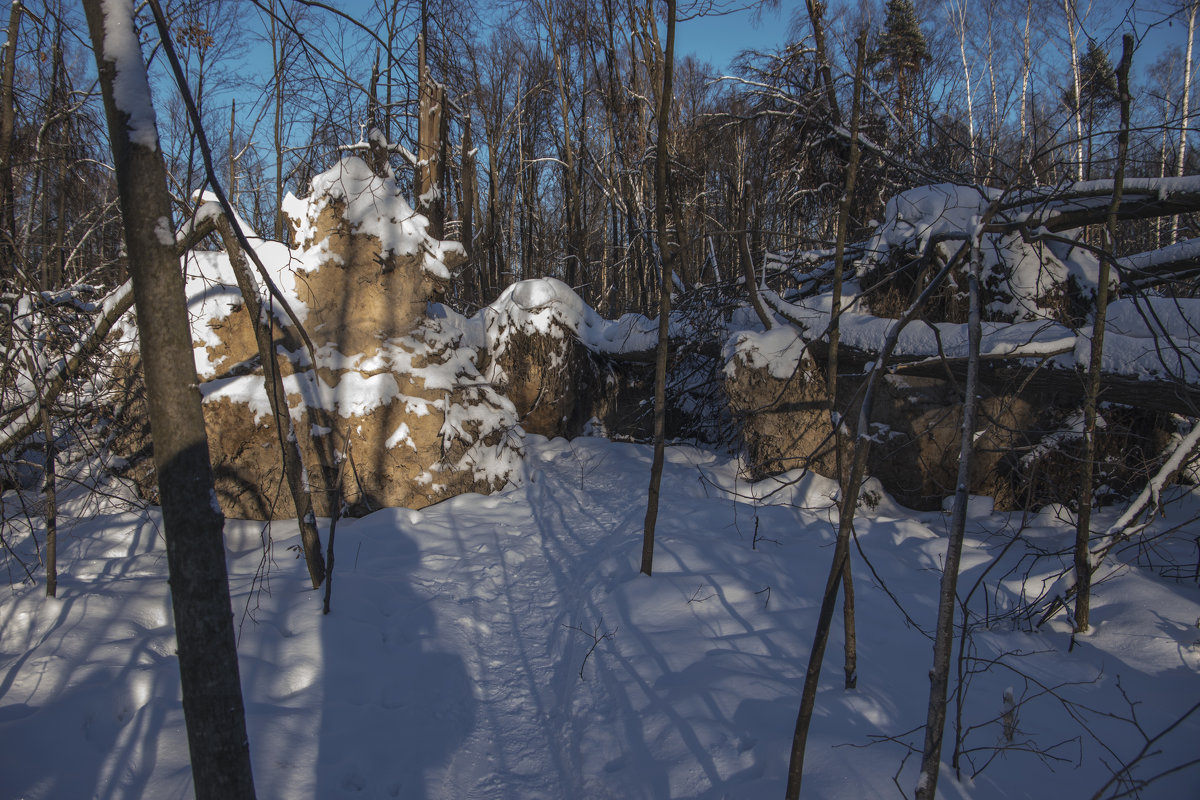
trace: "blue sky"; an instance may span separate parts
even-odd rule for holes
[[[701,60],[709,62],[717,71],[727,72],[730,61],[743,49],[765,49],[779,46],[786,41],[791,8],[764,12],[756,23],[753,13],[744,11],[720,16],[707,16],[679,22],[676,29],[676,48],[679,55],[692,54]],[[780,4],[785,7],[790,4],[785,2]]]
[[[690,53],[709,63],[719,71],[728,71],[730,61],[743,49],[765,49],[781,45],[786,41],[791,18],[803,9],[798,0],[782,0],[778,9],[764,11],[757,20],[752,12],[744,11],[717,16],[706,16],[680,22],[677,26],[677,52],[681,55]],[[1139,41],[1134,70],[1137,75],[1149,67],[1168,48],[1177,47],[1181,50],[1186,44],[1186,21],[1181,15],[1168,24],[1164,21],[1169,8],[1167,0],[1133,0],[1129,2],[1113,2],[1109,0],[1092,0],[1092,8],[1080,30],[1080,46],[1085,48],[1088,34],[1097,37],[1109,51],[1114,65],[1120,58],[1120,38],[1123,32],[1134,32]],[[1065,40],[1065,24],[1061,21],[1062,8],[1058,2],[1056,18],[1042,21],[1043,25],[1062,29],[1061,38]],[[927,14],[938,15],[938,10],[926,11],[923,26],[929,31],[940,22]],[[1086,9],[1089,0],[1078,0],[1081,15]]]

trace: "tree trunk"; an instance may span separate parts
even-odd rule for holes
[[[1187,47],[1185,57],[1184,83],[1182,97],[1180,138],[1178,156],[1176,167],[1176,176],[1181,177],[1185,174],[1187,143],[1189,127],[1190,95],[1194,38],[1197,11],[1200,6],[1199,2],[1191,2],[1188,7],[1188,28]],[[1179,242],[1180,217],[1176,216],[1172,224],[1171,244]]]
[[[133,284],[163,518],[186,722],[196,798],[254,798],[222,534],[223,518],[217,505],[192,351],[183,278],[170,230],[170,202],[149,87],[133,17],[132,0],[84,0],[105,106]],[[118,70],[123,90],[119,99],[113,93]]]
[[[840,204],[835,245],[827,375],[830,414],[833,424],[837,475],[840,481],[845,478],[842,438],[839,433],[840,423],[836,416],[838,385],[838,369],[839,325],[841,310],[845,248],[861,151],[858,138],[861,121],[861,96],[866,60],[866,36],[861,34],[858,38],[851,116],[851,142],[846,174],[846,182]],[[855,689],[857,684],[857,648],[853,581],[850,560],[847,556],[844,563],[843,574],[844,672],[846,689]]]
[[[443,148],[444,115],[446,111],[446,92],[444,86],[433,81],[426,60],[426,38],[422,33],[418,45],[420,67],[419,72],[418,159],[415,190],[418,211],[429,220],[428,234],[436,239],[442,239],[444,234],[444,199],[441,195],[444,165]]]
[[[236,101],[234,98],[231,102],[228,149],[229,171],[228,179],[229,185],[229,199],[231,203],[236,206],[236,162],[237,162],[234,136],[235,132],[236,114]]]
[[[865,473],[871,439],[869,419],[876,389],[890,362],[903,330],[921,314],[932,296],[939,291],[949,275],[958,267],[969,248],[965,243],[930,280],[915,301],[891,327],[878,353],[864,389],[859,409],[853,459],[839,505],[838,531],[831,567],[823,596],[806,674],[790,757],[786,800],[797,800],[800,793],[808,731],[811,723],[824,655],[848,550],[854,515]],[[981,225],[986,226],[999,207],[998,199],[992,202],[981,217]]]
[[[841,125],[841,116],[827,52],[824,19],[825,4],[818,0],[805,0],[807,12],[813,32],[816,59],[819,73],[823,84],[831,118],[835,125]]]
[[[957,603],[957,581],[964,537],[970,484],[970,465],[974,449],[978,401],[981,330],[981,255],[978,241],[973,241],[968,282],[969,299],[968,332],[969,363],[965,391],[958,471],[939,598],[935,637],[933,665],[929,673],[930,687],[921,771],[915,794],[917,800],[934,800],[938,781],[948,693],[950,658],[954,640],[954,616]]]
[[[652,575],[655,530],[665,452],[665,421],[666,411],[665,390],[668,354],[669,323],[671,304],[673,246],[668,240],[666,222],[669,173],[668,154],[669,115],[672,102],[672,88],[676,0],[666,0],[667,34],[657,125],[655,193],[656,203],[657,248],[660,265],[658,340],[656,356],[654,423],[654,450],[644,527],[644,535],[640,572]]]
[[[737,224],[738,262],[748,297],[755,312],[765,329],[769,330],[773,325],[773,321],[763,305],[754,273],[753,261],[749,238],[749,202],[750,186],[749,181],[741,181],[738,186],[737,209]]]
[[[1100,384],[1111,266],[1116,245],[1117,213],[1120,204],[1128,145],[1129,118],[1131,101],[1128,80],[1133,48],[1133,38],[1127,34],[1123,39],[1123,54],[1118,69],[1118,86],[1121,108],[1121,125],[1118,135],[1118,158],[1112,199],[1110,203],[1105,253],[1101,259],[1084,407],[1083,450],[1081,456],[1079,476],[1080,482],[1079,507],[1074,554],[1076,585],[1074,631],[1079,634],[1088,631],[1090,624],[1090,592],[1092,569],[1090,558],[1091,521],[1097,409]]]
[[[45,441],[44,452],[44,481],[43,485],[45,504],[44,516],[46,528],[45,551],[46,597],[56,597],[57,587],[57,504],[56,481],[56,449],[51,415],[48,404],[42,404],[41,415]],[[31,363],[31,376],[35,374]]]
[[[273,68],[274,109],[273,132],[275,163],[275,176],[274,237],[276,241],[285,241],[285,215],[282,209],[284,189],[283,180],[283,117],[284,95],[284,59],[285,55],[283,37],[274,13],[275,0],[271,2],[270,26]]]
[[[462,201],[460,214],[462,222],[460,238],[466,254],[468,264],[478,272],[479,267],[474,263],[473,230],[475,205],[477,196],[475,154],[472,146],[470,114],[466,113],[464,121],[464,129],[462,145],[460,182],[462,187]],[[480,306],[486,303],[482,295],[477,299]]]
[[[1033,10],[1033,0],[1028,0],[1022,43],[1021,94],[1019,118],[1020,142],[1020,151],[1018,161],[1018,174],[1027,161],[1027,148],[1029,152],[1029,159],[1032,155],[1032,146],[1026,144],[1028,140],[1027,131],[1028,86],[1032,70],[1032,64],[1030,56],[1031,26]]]
[[[325,567],[309,489],[304,480],[305,469],[287,402],[287,398],[277,360],[268,317],[264,315],[258,286],[228,219],[223,217],[217,222],[255,337],[259,356],[263,370],[264,388],[272,410],[285,476],[294,505],[307,568],[313,588],[318,589],[325,577]]]
[[[798,800],[801,790],[804,758],[824,654],[831,629],[834,609],[840,585],[849,575],[849,543],[869,447],[868,420],[874,377],[873,373],[859,416],[860,432],[855,446],[853,463],[848,475],[843,474],[839,444],[838,466],[842,487],[837,538],[811,650],[790,754],[786,796],[787,800]],[[859,34],[857,51],[852,116],[851,160],[847,172],[847,186],[842,205],[847,213],[839,216],[839,237],[840,253],[835,251],[834,263],[838,281],[837,294],[840,294],[840,276],[844,254],[844,225],[848,225],[848,214],[853,185],[857,171],[859,99],[862,90],[866,51],[866,34]],[[851,634],[846,646],[846,686],[850,689],[851,677],[856,686],[856,638]],[[831,316],[832,357],[831,370],[828,376],[832,390],[836,392],[837,356],[837,312]],[[844,595],[844,622],[853,622],[853,588]],[[885,363],[894,344],[886,345],[881,358]],[[833,309],[839,311],[840,298],[835,294]],[[897,330],[903,327],[902,322],[896,325]],[[836,436],[840,426],[834,426]]]
[[[11,9],[0,79],[0,226],[6,232],[0,232],[0,281],[15,278],[16,232],[14,185],[11,160],[15,121],[14,84],[16,47],[22,8],[20,0],[14,0]]]
[[[965,45],[967,19],[966,0],[956,0],[949,8],[951,19],[957,30],[960,52],[960,57],[965,79],[968,126],[968,145],[972,180],[977,179],[976,132],[971,76]]]
[[[1065,17],[1067,25],[1074,95],[1073,117],[1075,122],[1077,163],[1076,168],[1076,179],[1080,181],[1084,180],[1084,141],[1082,115],[1082,108],[1081,81],[1075,23],[1076,7],[1076,0],[1063,0]]]
[[[565,281],[574,288],[583,279],[581,266],[584,255],[579,235],[581,212],[581,193],[576,171],[576,156],[570,124],[570,108],[563,57],[553,18],[554,8],[547,2],[543,7],[550,43],[558,93],[562,139],[563,169],[563,186],[566,220],[566,266]]]

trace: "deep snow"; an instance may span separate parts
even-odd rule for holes
[[[417,512],[395,508],[338,524],[332,614],[325,617],[295,554],[295,524],[230,521],[225,528],[257,792],[261,798],[781,798],[799,692],[833,540],[832,482],[813,476],[750,485],[737,479],[737,461],[688,447],[669,448],[653,578],[637,574],[650,448],[595,439],[528,438],[524,486],[493,496],[466,495]],[[975,766],[996,757],[972,782],[944,770],[940,790],[944,798],[1089,797],[1144,742],[1132,725],[1103,715],[1129,716],[1132,700],[1144,732],[1154,736],[1200,698],[1200,605],[1194,575],[1168,581],[1124,551],[1096,584],[1092,632],[1069,651],[1069,627],[1061,615],[1036,633],[1011,612],[1022,593],[1038,593],[1065,562],[1052,552],[1069,547],[1074,528],[1062,508],[1025,519],[976,503],[959,584],[993,620],[970,640],[973,655],[998,662],[972,676],[962,717]],[[76,491],[60,534],[60,599],[47,601],[6,555],[12,589],[0,601],[0,794],[7,798],[172,798],[189,796],[190,787],[159,514]],[[830,645],[809,745],[804,794],[824,798],[894,797],[915,787],[917,762],[898,741],[919,746],[932,644],[911,622],[930,628],[944,548],[945,515],[904,510],[872,486],[855,527],[875,578],[855,551],[860,688],[842,690],[840,633]],[[1134,773],[1145,778],[1197,756],[1200,715],[1192,715]],[[1194,549],[1200,498],[1188,494],[1155,526],[1161,531],[1182,523],[1173,540]],[[1200,796],[1200,769],[1192,767],[1150,785],[1145,798]],[[4,495],[5,538],[22,553],[30,547],[16,494]],[[1010,688],[1018,704],[1006,749],[1004,693]],[[950,759],[955,715],[952,704],[944,759]]]

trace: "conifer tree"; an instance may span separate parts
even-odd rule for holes
[[[1119,99],[1116,73],[1106,51],[1095,40],[1090,40],[1085,54],[1080,61],[1080,93],[1082,97],[1082,109],[1086,117],[1113,108]],[[1075,106],[1074,89],[1069,85],[1064,94],[1064,103],[1072,110]]]
[[[878,48],[874,61],[880,68],[879,77],[883,80],[894,83],[896,90],[896,114],[906,129],[910,128],[911,100],[919,72],[930,57],[925,37],[920,27],[912,0],[888,0],[883,32],[878,42]]]
[[[1087,51],[1079,62],[1079,93],[1081,100],[1077,109],[1074,85],[1069,85],[1063,95],[1063,102],[1073,113],[1080,113],[1085,128],[1084,137],[1087,149],[1084,172],[1089,179],[1094,146],[1093,133],[1097,120],[1116,107],[1119,99],[1116,73],[1106,51],[1094,40],[1089,40]]]

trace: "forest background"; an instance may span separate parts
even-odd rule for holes
[[[410,3],[206,2],[167,3],[176,43],[232,201],[254,230],[281,240],[286,234],[279,206],[374,126],[415,154],[417,32],[428,28],[430,72],[448,89],[444,199],[447,238],[467,237],[470,260],[457,282],[454,301],[466,308],[486,304],[514,280],[547,275],[562,278],[607,317],[654,305],[651,247],[655,89],[663,55],[662,25],[651,7],[616,2]],[[730,277],[741,260],[761,265],[764,254],[831,246],[848,147],[835,130],[848,117],[853,41],[861,28],[870,34],[865,130],[877,149],[864,155],[848,238],[861,239],[895,192],[924,183],[1053,184],[1066,178],[1110,178],[1114,169],[1116,116],[1114,63],[1122,32],[1135,33],[1133,120],[1128,175],[1189,175],[1188,31],[1193,9],[1166,3],[1105,8],[1084,4],[1013,0],[973,4],[952,2],[812,5],[828,35],[829,85],[820,69],[807,6],[778,9],[704,3],[680,7],[679,53],[705,48],[687,39],[689,25],[729,30],[713,57],[738,47],[737,33],[761,18],[760,39],[788,27],[777,48],[740,53],[728,71],[689,54],[678,59],[670,133],[673,227],[684,232],[677,273],[684,286]],[[28,3],[9,15],[13,74],[3,161],[13,192],[4,209],[9,235],[1,261],[5,275],[50,290],[84,282],[112,285],[120,272],[115,199],[91,57],[75,3]],[[148,49],[172,191],[183,213],[205,181],[196,138],[158,50]],[[1144,225],[1118,247],[1130,253],[1180,238],[1167,224]],[[889,25],[909,28],[910,37],[888,35]],[[1083,103],[1073,102],[1077,72]]]

